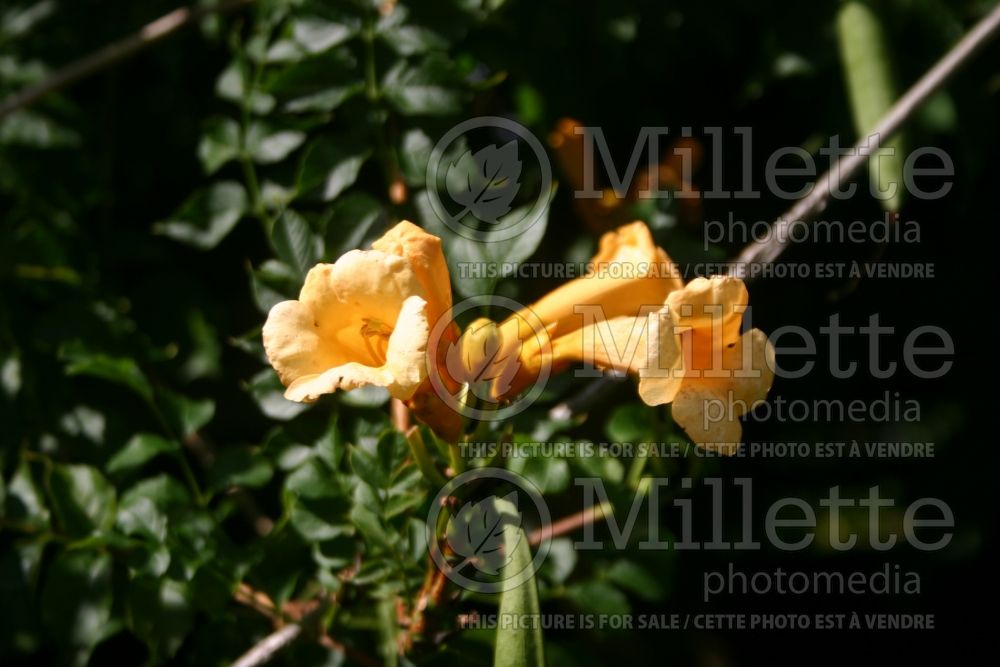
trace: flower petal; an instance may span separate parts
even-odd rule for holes
[[[552,335],[558,337],[584,325],[584,317],[576,307],[584,305],[599,305],[606,320],[621,316],[638,317],[643,306],[661,306],[671,291],[681,287],[681,281],[672,274],[670,259],[663,250],[656,247],[648,228],[643,222],[634,222],[602,236],[597,254],[591,260],[598,273],[573,280],[557,288],[532,305],[530,309],[547,327],[551,326]]]
[[[311,308],[302,302],[292,300],[278,303],[271,309],[263,328],[263,342],[268,359],[286,386],[302,376],[319,373],[328,368],[344,363],[347,359],[345,355],[339,354],[335,346],[325,345],[318,334]]]
[[[301,377],[289,384],[284,396],[292,401],[311,402],[317,400],[319,396],[341,390],[347,391],[367,385],[386,387],[394,398],[409,400],[426,377],[426,352],[429,329],[426,317],[426,302],[420,296],[406,299],[400,312],[397,327],[389,338],[386,364],[375,367],[352,361],[326,370],[320,373]]]
[[[310,305],[322,337],[336,337],[345,328],[355,329],[363,325],[363,319],[376,319],[391,328],[395,326],[396,318],[404,300],[411,295],[423,296],[424,292],[407,261],[401,257],[374,250],[367,251],[353,250],[340,257],[334,264],[318,264],[309,271],[298,300]]]
[[[716,327],[720,327],[721,338],[714,345],[729,344],[738,337],[744,311],[749,299],[747,290],[742,280],[738,278],[725,276],[715,276],[709,279],[697,277],[681,289],[673,292],[666,299],[667,305],[679,327],[704,330],[710,334],[714,323]]]
[[[741,433],[739,417],[751,410],[761,401],[765,399],[773,381],[774,349],[764,332],[755,329],[742,335],[738,341],[725,349],[723,355],[724,377],[685,377],[673,401],[674,420],[700,445],[726,453],[739,444]]]
[[[742,430],[738,417],[731,412],[725,395],[715,383],[697,381],[684,381],[672,403],[672,415],[675,422],[684,429],[690,438],[700,446],[712,451],[730,454],[735,453],[741,441]]]
[[[752,410],[754,406],[765,399],[773,383],[775,363],[775,351],[767,335],[759,329],[754,329],[743,334],[738,345],[728,350],[726,356],[731,358],[725,364],[727,368],[738,368],[729,383],[735,401],[747,407],[744,411]],[[745,361],[748,351],[751,356],[750,362]]]
[[[398,316],[393,333],[389,336],[385,366],[392,374],[393,382],[389,388],[394,397],[404,400],[409,399],[420,385],[427,377],[427,356],[430,325],[428,318],[428,304],[422,297],[412,296],[405,300]]]
[[[391,374],[383,367],[375,368],[355,362],[351,362],[329,369],[319,374],[304,376],[291,383],[287,388],[284,394],[285,398],[293,401],[309,403],[316,401],[321,395],[333,393],[338,390],[349,391],[353,389],[368,385],[387,387],[392,383]]]
[[[443,252],[440,238],[429,234],[415,224],[404,220],[396,225],[372,244],[372,249],[405,258],[425,292],[428,305],[427,311],[431,326],[452,307],[452,297],[449,271]]]
[[[659,312],[650,315],[648,319],[648,337],[654,338],[654,343],[647,347],[647,356],[644,367],[639,370],[638,394],[645,404],[652,406],[661,405],[673,401],[683,381],[684,373],[681,339],[675,332],[675,322],[669,309],[665,308]]]

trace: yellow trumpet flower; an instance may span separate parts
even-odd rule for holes
[[[460,339],[455,322],[448,322],[434,352],[439,368],[428,368],[430,333],[438,319],[450,317],[452,302],[450,279],[439,239],[404,220],[365,250],[350,251],[332,264],[320,264],[309,271],[298,300],[279,303],[270,312],[263,331],[264,347],[291,400],[310,402],[324,394],[370,385],[386,387],[392,396],[408,402],[415,415],[443,437],[453,441],[459,436],[461,417],[434,391],[429,373],[435,373],[453,393],[464,383],[488,393],[479,398],[503,402],[517,396],[547,372],[558,371],[574,361],[633,373],[639,377],[639,396],[649,405],[673,404],[674,419],[699,445],[730,452],[742,435],[738,417],[767,396],[773,377],[774,350],[761,330],[740,331],[749,296],[742,281],[732,278],[697,279],[684,286],[666,252],[656,246],[645,223],[635,222],[603,235],[587,275],[569,282],[498,324],[478,319]]]
[[[739,418],[766,398],[774,378],[775,351],[766,334],[757,328],[741,334],[742,319],[748,305],[748,293],[742,279],[720,276],[709,279],[697,278],[682,289],[670,294],[664,309],[658,315],[657,327],[661,334],[657,345],[652,346],[645,373],[640,372],[639,395],[649,405],[671,403],[674,421],[700,446],[723,453],[735,453],[743,434]],[[672,373],[664,372],[668,368],[674,368]]]
[[[332,264],[319,264],[310,270],[297,300],[281,302],[272,308],[263,329],[264,346],[269,361],[286,387],[286,399],[310,403],[325,394],[371,385],[387,388],[393,397],[409,401],[417,416],[441,434],[454,435],[460,419],[439,402],[428,384],[427,350],[430,331],[436,321],[450,310],[452,303],[449,274],[438,238],[403,220],[374,243],[372,250],[351,250]],[[447,344],[458,336],[454,325],[447,327],[439,344]]]
[[[536,380],[542,367],[547,363],[556,371],[573,361],[588,361],[594,358],[584,353],[584,338],[593,333],[594,319],[611,322],[618,329],[630,326],[645,312],[659,309],[671,292],[683,286],[673,263],[663,249],[657,247],[645,222],[636,221],[604,234],[599,241],[598,251],[589,262],[589,274],[573,280],[557,288],[520,312],[506,319],[499,327],[505,340],[519,336],[521,344],[518,371],[512,383],[498,398],[512,398]],[[596,362],[603,367],[616,367],[607,349],[600,347]]]
[[[699,278],[684,286],[664,251],[656,247],[647,227],[639,221],[604,235],[594,261],[595,273],[557,288],[528,308],[543,324],[543,331],[524,326],[526,313],[515,314],[500,325],[500,331],[509,337],[519,324],[522,346],[516,378],[499,398],[511,398],[536,381],[544,364],[556,371],[573,362],[582,362],[592,367],[633,373],[639,377],[639,397],[650,406],[671,403],[674,419],[695,442],[707,448],[725,452],[734,451],[742,435],[738,418],[766,397],[773,380],[774,351],[765,334],[759,330],[739,333],[749,295],[741,279],[727,277]]]

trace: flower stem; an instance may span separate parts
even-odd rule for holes
[[[418,426],[412,426],[406,431],[405,436],[411,452],[417,465],[424,477],[432,486],[442,487],[448,482],[437,468],[431,458],[423,439]]]

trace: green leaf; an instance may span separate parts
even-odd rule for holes
[[[302,195],[315,194],[323,201],[331,201],[347,188],[354,184],[362,166],[370,154],[370,150],[348,139],[326,135],[310,143],[301,164],[298,182],[298,190]]]
[[[310,542],[319,542],[336,538],[354,532],[347,519],[348,504],[339,499],[308,500],[310,499],[294,499],[291,504],[290,519],[291,526],[306,540]]]
[[[126,507],[135,506],[143,498],[149,499],[160,512],[167,513],[173,509],[187,506],[191,504],[191,496],[183,484],[174,478],[164,474],[138,482],[123,493],[120,500],[120,505]]]
[[[441,35],[428,27],[412,24],[399,24],[395,22],[388,26],[383,19],[376,31],[377,36],[388,46],[399,55],[408,56],[425,53],[429,51],[447,49],[448,41]],[[401,13],[401,8],[392,14]]]
[[[172,215],[171,219],[154,225],[154,232],[203,250],[212,249],[228,235],[248,210],[248,201],[246,192],[242,185],[233,181],[223,181],[197,191]]]
[[[896,100],[896,92],[892,76],[892,50],[887,41],[880,17],[870,6],[863,2],[851,0],[842,6],[837,17],[837,26],[840,48],[856,132],[863,137],[873,130],[880,119]],[[902,201],[904,188],[903,173],[903,139],[898,135],[894,138],[880,137],[881,147],[869,160],[872,184],[881,193],[894,186],[896,192],[890,197],[879,197],[883,208],[891,212],[898,211]]]
[[[91,649],[114,629],[110,625],[112,610],[112,559],[109,553],[96,550],[75,550],[61,552],[49,567],[41,594],[41,604],[43,619],[50,636],[59,640],[58,644],[70,647],[75,653],[73,662],[79,665],[85,664]]]
[[[573,544],[573,540],[569,538],[556,538],[550,542],[550,549],[547,557],[540,568],[540,574],[548,580],[556,584],[564,583],[572,573],[576,566],[578,559],[578,554]]]
[[[189,343],[186,347],[187,355],[179,372],[180,377],[187,381],[204,378],[218,378],[221,372],[221,358],[222,346],[219,333],[201,309],[192,309],[187,316],[187,329],[189,336]]]
[[[291,599],[296,585],[305,574],[310,563],[310,547],[292,530],[280,529],[274,534],[270,535],[263,546],[260,560],[256,563],[251,572],[252,580],[279,605]]]
[[[260,311],[266,314],[273,306],[282,301],[295,298],[301,286],[302,281],[300,276],[290,267],[280,261],[271,259],[266,261],[257,269],[250,269],[251,286],[254,299]],[[256,341],[260,341],[259,330],[255,334]]]
[[[115,489],[96,468],[85,465],[53,464],[50,482],[54,509],[61,522],[64,532],[75,537],[84,537],[96,531],[105,531],[110,529],[114,523],[116,511],[116,498]]]
[[[384,405],[389,401],[390,395],[387,389],[383,387],[371,386],[364,386],[348,391],[342,393],[339,397],[342,404],[352,407],[363,408],[374,408]]]
[[[383,489],[388,486],[390,474],[382,458],[359,447],[355,446],[350,449],[350,461],[351,467],[355,474],[375,489]]]
[[[132,436],[128,442],[109,459],[105,467],[108,473],[114,474],[130,472],[140,467],[160,454],[179,452],[181,447],[175,442],[154,434],[146,433],[139,433]]]
[[[460,113],[468,94],[458,88],[460,83],[451,63],[440,57],[429,57],[416,67],[408,65],[406,61],[402,60],[388,70],[382,81],[382,90],[385,97],[400,113],[406,116],[424,115],[431,116],[439,116]]]
[[[243,105],[245,86],[242,73],[238,63],[234,62],[221,73],[216,83],[216,92],[221,98]],[[248,105],[250,110],[258,114],[267,114],[275,107],[275,100],[272,96],[260,90],[254,89],[249,92],[248,99]]]
[[[53,0],[41,0],[41,1],[21,6],[10,6],[4,10],[0,18],[0,41],[13,40],[27,34],[41,22],[54,14],[57,8],[57,3]]]
[[[350,250],[361,248],[367,240],[371,240],[387,223],[386,211],[380,202],[364,192],[352,192],[338,198],[331,208],[329,219],[326,221],[325,242],[325,256],[332,261]]]
[[[30,465],[22,459],[6,487],[6,492],[3,497],[3,516],[10,520],[15,521],[29,527],[42,528],[49,526],[49,511],[45,504],[44,497],[32,477]]]
[[[315,451],[311,447],[300,444],[288,444],[275,453],[274,459],[277,467],[284,471],[291,471],[295,470],[304,464],[315,455]],[[272,447],[273,439],[268,442],[267,447]],[[280,437],[285,434],[281,433]]]
[[[630,403],[617,406],[613,411],[605,425],[605,431],[610,440],[619,443],[632,443],[649,442],[656,439],[653,408],[637,403]]]
[[[71,376],[84,375],[99,378],[125,386],[131,389],[148,402],[153,402],[153,389],[145,375],[133,359],[124,357],[114,357],[99,353],[92,353],[77,345],[71,345],[63,348],[60,353],[61,358],[68,362],[65,369],[66,373]]]
[[[538,217],[521,233],[508,240],[498,243],[491,243],[493,250],[493,256],[498,260],[509,262],[523,262],[532,256],[537,249],[545,235],[547,228],[551,203],[555,193],[554,189],[548,196],[544,207],[537,213]],[[530,207],[526,205],[514,211],[500,219],[501,226],[524,218],[531,211]]]
[[[378,514],[369,506],[362,504],[356,504],[351,508],[350,517],[351,523],[356,526],[363,536],[371,545],[389,550],[393,545],[393,541],[384,527]]]
[[[289,100],[282,108],[291,113],[320,112],[331,112],[352,97],[364,91],[364,84],[359,82],[338,86],[332,86]]]
[[[309,460],[286,477],[285,484],[286,491],[297,497],[310,499],[333,498],[340,496],[343,491],[331,469],[320,460],[314,458]]]
[[[139,577],[128,583],[127,596],[131,612],[128,616],[131,630],[146,643],[153,655],[162,658],[170,658],[176,653],[193,627],[194,622],[193,595],[189,583],[165,578]]]
[[[309,409],[312,405],[293,401],[284,398],[284,388],[275,372],[270,368],[265,368],[258,373],[250,380],[248,388],[252,397],[263,414],[270,419],[281,421],[288,421]]]
[[[338,415],[334,412],[325,431],[316,441],[313,446],[317,454],[326,464],[331,470],[338,470],[340,463],[345,451],[343,440],[338,424]]]
[[[499,624],[496,635],[493,667],[542,667],[545,663],[542,623]],[[504,568],[504,578],[508,578],[533,567],[531,552],[526,535],[520,526],[520,516],[512,503],[499,500],[497,504],[501,512],[518,520],[504,523],[504,537],[510,559]],[[498,618],[538,619],[540,614],[535,572],[526,581],[500,593]]]
[[[276,221],[271,232],[271,241],[279,258],[286,264],[298,272],[300,278],[304,278],[305,274],[319,259],[322,254],[322,245],[319,237],[314,234],[307,221],[299,214],[291,209],[286,209]]]
[[[209,488],[215,491],[220,491],[233,486],[239,486],[255,488],[263,486],[269,482],[273,475],[273,467],[261,454],[247,447],[231,446],[222,449],[208,472]]]
[[[343,43],[357,34],[359,29],[359,22],[345,16],[343,21],[330,21],[316,17],[305,17],[294,20],[292,24],[292,34],[295,42],[303,48],[308,54],[319,54]]]
[[[238,158],[240,153],[240,130],[237,122],[227,118],[215,118],[209,120],[199,142],[198,149],[198,155],[205,173],[210,175],[230,161]]]
[[[215,403],[210,399],[194,399],[162,388],[159,393],[160,401],[166,418],[174,430],[182,437],[190,435],[209,423],[214,416],[215,410]]]
[[[123,501],[119,506],[117,516],[117,528],[125,535],[136,535],[157,542],[161,542],[165,539],[167,531],[167,518],[150,498],[141,496],[131,496],[127,504]]]
[[[658,579],[647,570],[633,561],[623,559],[617,561],[609,568],[605,574],[606,579],[646,601],[656,601],[662,599],[664,590]]]
[[[547,228],[553,193],[549,195],[544,207],[539,211],[537,219],[521,233],[507,239],[493,240],[483,232],[477,232],[472,224],[468,228],[470,238],[455,233],[446,227],[434,211],[429,199],[429,195],[425,189],[417,195],[415,201],[423,226],[429,231],[441,237],[445,248],[445,254],[452,276],[462,275],[460,268],[464,263],[475,263],[499,266],[512,266],[529,258],[537,249],[543,238]],[[455,281],[454,286],[457,292],[465,297],[492,293],[500,276],[488,274],[481,277],[471,277]],[[533,203],[517,208],[499,219],[496,229],[516,224],[530,214]]]
[[[23,146],[42,149],[72,147],[77,146],[80,142],[79,136],[71,130],[61,126],[49,118],[29,110],[17,110],[0,119],[0,145],[17,146]]]
[[[568,488],[570,481],[570,473],[569,466],[566,460],[560,458],[536,456],[510,458],[509,465],[510,469],[535,484],[543,494],[555,494],[563,492]]]
[[[259,164],[274,164],[282,161],[295,150],[304,143],[306,136],[304,132],[293,130],[284,130],[272,131],[268,126],[258,122],[251,125],[247,133],[245,148],[252,159]]]
[[[433,143],[428,135],[422,129],[415,128],[406,131],[401,138],[399,154],[400,158],[400,168],[408,185],[412,186],[425,185],[427,165],[433,149]]]
[[[307,57],[277,71],[267,78],[267,90],[284,100],[283,109],[292,113],[315,112],[331,112],[348,99],[364,90],[364,82],[361,78],[357,60],[348,48],[332,50],[319,56]],[[302,52],[298,47],[293,46],[291,50]]]
[[[622,591],[608,583],[600,581],[589,581],[571,586],[567,589],[567,596],[582,610],[589,613],[612,615],[621,615],[628,614],[631,610],[628,600]]]
[[[0,655],[27,654],[38,650],[43,642],[38,614],[33,611],[38,604],[37,597],[39,573],[46,544],[45,539],[33,540],[11,540],[0,556],[0,580],[3,584],[0,594],[0,625],[5,629],[0,638]]]
[[[11,400],[15,398],[20,391],[22,384],[22,367],[20,358],[17,352],[4,356],[0,362],[0,390],[7,399]]]

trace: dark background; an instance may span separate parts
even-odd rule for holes
[[[833,312],[847,325],[862,326],[873,312],[902,333],[885,340],[887,358],[900,361],[904,333],[928,323],[949,331],[957,349],[953,370],[937,381],[920,380],[903,371],[883,382],[860,373],[845,381],[827,376],[825,350],[816,355],[817,370],[801,380],[776,380],[771,396],[789,399],[880,399],[887,390],[921,402],[920,424],[746,423],[745,438],[758,441],[933,440],[934,459],[737,458],[705,461],[706,475],[753,478],[757,532],[768,504],[795,495],[814,505],[835,485],[857,498],[876,484],[901,507],[927,495],[944,500],[956,514],[955,537],[946,549],[926,554],[901,544],[884,555],[860,548],[841,555],[816,545],[801,552],[632,554],[666,590],[660,601],[625,592],[635,612],[909,612],[935,615],[935,631],[554,632],[547,636],[552,664],[602,664],[650,659],[687,665],[966,661],[993,643],[995,451],[993,429],[992,235],[1000,105],[1000,46],[992,43],[948,86],[938,105],[955,113],[919,113],[907,127],[908,146],[937,145],[953,156],[956,174],[951,194],[939,201],[906,200],[900,215],[920,223],[921,243],[832,247],[805,243],[786,252],[781,261],[864,260],[934,263],[933,280],[757,280],[750,285],[754,325],[768,332],[792,323],[816,333]],[[100,379],[64,376],[66,344],[74,341],[136,361],[159,387],[215,402],[215,415],[201,435],[217,447],[248,446],[270,454],[276,423],[262,413],[248,382],[266,366],[233,340],[253,340],[264,316],[254,299],[248,271],[275,255],[260,226],[246,219],[217,247],[202,252],[150,232],[208,179],[197,161],[197,146],[207,118],[234,110],[214,93],[215,80],[232,58],[229,34],[250,31],[255,15],[247,10],[204,29],[194,28],[40,103],[35,111],[74,135],[73,142],[36,145],[0,133],[0,352],[20,359],[22,390],[0,404],[3,473],[8,485],[26,450],[101,467],[132,433],[157,429],[134,394]],[[517,118],[543,139],[564,115],[603,129],[621,165],[643,125],[724,127],[727,182],[737,183],[742,150],[731,128],[752,127],[757,186],[763,189],[763,161],[779,146],[820,146],[834,133],[851,142],[855,136],[837,44],[834,2],[511,2],[480,22],[457,27],[446,54],[475,63],[477,76],[507,73],[495,86],[472,90],[454,114],[411,118],[389,112],[386,128],[420,126],[433,138],[461,119],[486,113]],[[65,1],[27,34],[0,43],[0,54],[57,68],[174,8],[169,2]],[[724,569],[731,560],[742,571],[802,570],[875,571],[886,562],[920,574],[919,596],[719,596],[707,605],[700,603],[703,572]],[[903,88],[928,68],[991,3],[899,0],[876,3],[885,25],[896,79]],[[158,657],[141,633],[124,627],[96,646],[90,665],[114,658],[196,664],[233,658],[267,627],[241,611],[201,606],[175,653]],[[36,581],[25,584],[5,569],[3,662],[68,661],[42,595],[54,544],[41,559]],[[574,212],[568,186],[554,200],[547,235],[531,261],[561,261],[571,240],[595,235]],[[700,219],[772,220],[788,205],[766,194],[760,200],[704,201]],[[597,440],[610,437],[605,424],[618,408],[637,403],[631,385],[622,384],[569,435]],[[703,259],[699,219],[656,231],[658,240],[680,263]],[[415,216],[413,202],[389,203],[384,173],[368,162],[354,186],[383,203],[386,220]],[[355,99],[308,131],[369,127],[363,100]],[[871,221],[883,215],[877,201],[860,196],[827,209],[826,218]],[[66,426],[66,416],[81,404],[103,415],[104,431],[95,441]],[[235,548],[265,549],[235,511],[221,511],[223,530]],[[261,512],[274,518],[282,513],[279,474],[250,493]],[[71,267],[78,281],[34,280],[18,270],[19,265]],[[554,286],[547,280],[501,286],[528,301]],[[24,542],[8,503],[0,550]],[[427,23],[447,33],[453,23],[443,6],[425,9]],[[588,609],[556,594],[542,606],[547,611]],[[845,358],[867,363],[866,341],[858,339],[845,349]],[[572,511],[573,488],[553,499],[554,516]],[[693,181],[707,189],[712,165],[709,155]],[[741,244],[731,243],[707,255],[719,259],[737,254]],[[210,371],[191,372],[191,359],[208,353]],[[549,398],[554,402],[578,390],[564,381]],[[692,495],[696,508],[710,505],[710,494],[702,487]],[[180,479],[180,469],[169,460],[153,468]],[[299,432],[325,421],[313,409]],[[580,582],[600,568],[580,561]],[[230,163],[221,173],[240,181],[240,168]],[[726,507],[736,506],[734,487],[727,482]],[[310,664],[312,653],[297,653],[288,660]],[[667,526],[677,531],[678,514],[666,511]],[[711,529],[698,511],[697,532]],[[684,475],[690,459],[669,470]],[[7,94],[18,85],[0,79]]]

